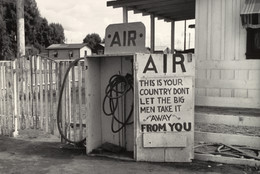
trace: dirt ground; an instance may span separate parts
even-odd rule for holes
[[[89,174],[134,174],[138,173],[145,174],[147,173],[152,174],[187,174],[192,173],[199,174],[203,173],[212,174],[222,173],[229,174],[239,174],[260,173],[259,168],[243,166],[222,164],[198,161],[194,161],[191,163],[157,163],[137,162],[121,160],[104,157],[88,156],[85,154],[85,150],[62,148],[62,145],[57,137],[50,135],[43,134],[37,131],[33,132],[32,131],[28,132],[25,131],[20,134],[18,138],[15,138],[0,136],[0,174],[63,174],[67,173],[72,174],[84,173]]]

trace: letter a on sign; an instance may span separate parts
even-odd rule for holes
[[[139,22],[134,22],[136,23],[131,23],[113,24],[109,25],[106,29],[105,42],[105,54],[111,54],[130,53],[142,53],[146,52],[145,43],[145,27],[143,23]]]

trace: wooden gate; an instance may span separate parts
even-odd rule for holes
[[[0,134],[11,136],[18,133],[20,130],[29,129],[37,129],[49,133],[59,135],[56,122],[57,122],[57,113],[58,99],[60,92],[60,87],[66,71],[71,61],[56,61],[47,57],[34,56],[26,58],[25,57],[17,59],[13,61],[1,61],[0,64]],[[62,101],[62,128],[64,133],[67,137],[76,141],[85,136],[84,129],[85,114],[84,85],[84,63],[80,62],[78,65],[72,68],[66,81]]]
[[[9,61],[4,61],[0,62],[0,133],[3,135],[10,135],[13,127],[14,117],[14,112],[12,112],[14,109],[14,102],[15,104],[14,97],[14,85],[13,66],[14,66],[13,62]]]

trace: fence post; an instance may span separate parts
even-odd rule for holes
[[[17,110],[17,106],[18,108],[17,103],[17,84],[18,86],[17,79],[17,65],[16,61],[13,61],[13,69],[14,67],[13,74],[13,86],[14,102],[14,109],[13,113],[14,127],[13,137],[17,137],[18,135],[18,125],[17,116],[18,118],[17,112],[18,114]]]
[[[18,88],[18,84],[17,79],[18,81],[18,74],[17,76],[18,70],[17,70],[18,68],[17,61],[15,61],[13,62],[14,72],[14,76],[13,80],[14,88],[14,129],[13,136],[16,137],[18,136],[18,119],[17,121],[18,115],[18,102],[17,104],[18,96],[17,98],[18,92],[17,94]]]

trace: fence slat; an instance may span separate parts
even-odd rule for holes
[[[2,102],[3,104],[2,97],[2,82],[3,78],[2,69],[2,64],[0,61],[0,133],[2,136],[2,128],[3,130],[2,124],[2,120],[3,116],[2,111]]]
[[[4,104],[3,96],[3,92],[2,88],[3,90],[2,83],[4,79],[4,76],[2,72],[3,66],[3,65],[0,61],[0,133],[2,136],[3,132],[3,119],[4,115],[3,110],[3,102]]]
[[[72,85],[72,96],[71,94],[72,98],[72,113],[73,129],[73,137],[75,142],[76,140],[76,121],[77,123],[76,118],[76,114],[77,116],[76,110],[77,106],[76,108],[76,96],[75,81],[75,69],[76,68],[72,67],[72,83],[71,81]]]
[[[43,107],[43,86],[42,71],[42,59],[43,58],[39,57],[39,75],[40,91],[40,110],[39,114],[40,120],[40,129],[43,129],[43,114],[44,116]]]
[[[70,140],[71,136],[71,126],[70,128],[71,120],[71,111],[70,113],[71,109],[71,84],[70,86],[71,79],[71,75],[70,72],[67,78],[66,85],[66,99],[65,97],[66,103],[66,124],[68,137]],[[66,62],[66,65],[64,71],[65,73],[69,65],[69,62]]]
[[[6,63],[4,63],[3,71],[2,72],[5,78],[5,80],[3,82],[3,87],[4,91],[3,89],[4,93],[3,92],[4,96],[4,99],[3,97],[4,101],[3,109],[4,117],[4,121],[3,119],[4,125],[3,123],[4,129],[4,135],[7,135],[6,124],[7,117],[6,112],[6,75],[5,71],[6,67],[5,69],[6,65]]]
[[[21,105],[20,100],[20,85],[21,87],[20,80],[20,60],[18,59],[15,60],[16,66],[16,83],[17,87],[16,88],[16,99],[17,113],[16,117],[17,121],[17,126],[19,131],[21,128],[21,117],[20,106],[21,108],[20,103]]]
[[[53,120],[54,122],[53,116],[54,118],[53,111],[53,74],[52,65],[52,61],[49,61],[49,74],[50,72],[49,77],[50,77],[49,81],[50,79],[49,83],[50,89],[49,87],[50,91],[49,89],[50,99],[50,122],[51,134],[54,134],[54,125]]]
[[[6,123],[7,131],[7,135],[10,136],[10,111],[11,107],[10,109],[10,101],[9,94],[10,96],[9,85],[9,81],[10,77],[9,70],[9,63],[6,63],[5,67],[6,81],[6,104],[7,102],[6,109]]]
[[[66,88],[64,88],[62,96],[62,102],[61,106],[60,113],[62,120],[61,118],[62,132],[63,132],[65,136],[67,136],[66,131],[65,133],[66,129],[65,125],[66,119],[66,100],[65,102],[66,94]],[[60,62],[60,71],[61,69],[60,78],[60,83],[64,82],[63,81],[63,80],[65,73],[65,64],[64,62]],[[62,142],[65,143],[65,141],[66,140],[62,139]]]
[[[55,100],[56,101],[55,104],[56,106],[55,111],[54,126],[54,133],[55,135],[59,135],[59,133],[57,129],[57,118],[58,100],[60,92],[59,93],[60,89],[60,77],[59,79],[60,75],[59,76],[60,72],[60,68],[58,63],[56,63],[55,66],[55,89],[56,87]]]
[[[24,93],[24,66],[25,61],[24,58],[19,58],[19,62],[20,66],[19,64],[20,72],[21,72],[20,75],[19,79],[20,83],[20,94],[19,96],[21,108],[20,106],[21,121],[22,119],[21,125],[21,129],[25,129],[26,124],[25,121],[26,123],[25,113],[24,115],[25,109]]]
[[[38,96],[39,98],[38,91],[39,93],[38,86],[38,70],[37,72],[38,68],[37,64],[38,60],[38,57],[34,57],[34,70],[35,86],[34,84],[35,90],[34,92],[35,96],[35,104],[34,111],[35,115],[34,113],[35,117],[34,115],[35,119],[35,124],[34,128],[37,129],[39,126],[39,117],[38,112],[39,104],[39,100]]]
[[[14,111],[13,113],[14,109],[14,91],[13,84],[14,86],[13,81],[14,74],[13,71],[13,64],[14,63],[10,62],[10,80],[9,78],[10,86],[9,85],[10,93],[10,108],[11,106],[10,113],[10,119],[11,137],[13,134],[13,129],[14,127],[13,128],[14,123],[13,125],[14,121]]]
[[[46,57],[44,60],[44,98],[45,96],[44,100],[45,112],[44,111],[45,115],[44,119],[45,121],[45,130],[48,134],[49,130],[49,124],[48,109],[48,82],[47,65],[48,63]]]
[[[25,102],[26,104],[25,109],[26,109],[25,118],[26,120],[25,125],[26,123],[25,127],[26,129],[30,127],[30,124],[29,126],[30,122],[29,120],[30,114],[30,99],[29,101],[30,95],[30,82],[29,84],[30,80],[29,82],[30,73],[29,68],[30,68],[29,66],[30,62],[27,60],[25,64],[25,72],[24,70],[25,78]]]
[[[83,136],[83,132],[82,119],[81,108],[82,110],[82,65],[80,61],[78,64],[78,100],[79,106],[78,104],[79,110],[79,127],[80,125],[79,130],[79,139],[81,140]]]
[[[33,70],[33,57],[31,57],[30,60],[30,83],[31,81],[30,86],[30,106],[31,104],[30,113],[29,121],[30,123],[30,127],[34,128],[34,116],[33,118],[34,112],[33,114],[34,107],[33,102],[34,104],[34,80],[33,76],[34,78],[33,73],[34,75]]]

